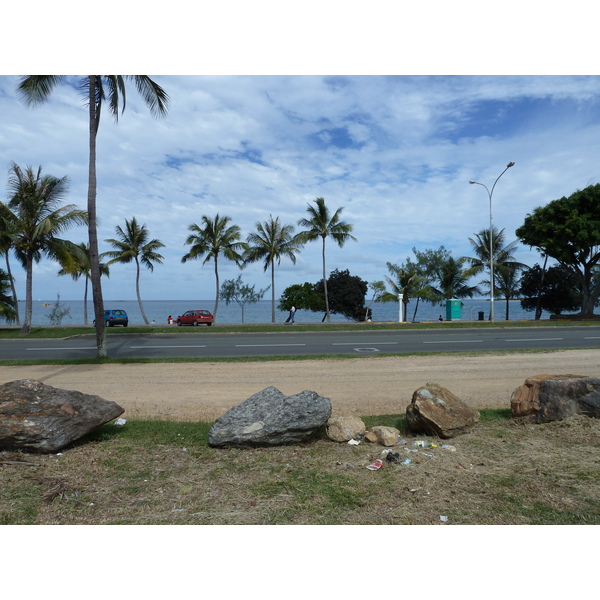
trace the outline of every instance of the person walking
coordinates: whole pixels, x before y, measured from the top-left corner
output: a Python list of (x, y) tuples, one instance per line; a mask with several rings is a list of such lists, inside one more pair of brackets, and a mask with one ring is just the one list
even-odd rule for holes
[(295, 306), (292, 306), (290, 310), (290, 317), (289, 319), (291, 323), (295, 323), (295, 314), (296, 310)]

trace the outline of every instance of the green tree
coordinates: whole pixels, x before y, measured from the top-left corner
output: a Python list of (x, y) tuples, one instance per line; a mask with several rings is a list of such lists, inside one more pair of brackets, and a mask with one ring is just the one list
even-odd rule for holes
[(16, 321), (17, 314), (15, 308), (16, 303), (14, 297), (10, 295), (11, 283), (11, 277), (2, 269), (0, 269), (0, 316), (10, 323)]
[[(330, 311), (335, 314), (341, 314), (350, 320), (359, 321), (364, 320), (366, 311), (365, 302), (365, 298), (368, 287), (368, 283), (357, 276), (352, 276), (347, 269), (342, 271), (335, 269), (330, 275), (327, 281), (327, 288), (329, 291)], [(315, 284), (315, 290), (324, 296), (324, 290), (323, 281), (321, 280)], [(326, 313), (323, 318), (323, 322), (327, 315)]]
[(386, 280), (392, 291), (387, 291), (379, 297), (378, 302), (398, 302), (400, 294), (402, 294), (402, 312), (401, 321), (406, 321), (407, 306), (411, 298), (415, 296), (421, 292), (425, 283), (425, 279), (420, 273), (416, 265), (408, 259), (401, 265), (397, 265), (390, 262), (386, 262), (390, 276), (386, 276)]
[(118, 238), (111, 238), (104, 240), (116, 249), (106, 252), (101, 255), (110, 259), (105, 265), (109, 266), (114, 263), (128, 264), (133, 261), (136, 266), (136, 292), (139, 306), (145, 325), (149, 323), (143, 307), (140, 291), (140, 273), (142, 265), (153, 272), (154, 263), (162, 264), (163, 256), (156, 251), (165, 245), (157, 239), (149, 239), (149, 232), (145, 224), (140, 226), (135, 217), (125, 221), (125, 231), (119, 225), (115, 228)]
[(539, 309), (558, 315), (564, 312), (577, 310), (581, 305), (581, 291), (578, 280), (571, 269), (560, 264), (544, 269), (538, 264), (524, 271), (521, 277), (519, 290), (522, 297), (520, 303), (522, 308), (527, 311), (531, 311)]
[(12, 163), (8, 182), (10, 197), (8, 204), (0, 203), (0, 217), (5, 221), (11, 223), (13, 234), (13, 247), (17, 258), (26, 271), (26, 301), (25, 318), (21, 331), (22, 335), (28, 334), (31, 328), (33, 263), (41, 260), (42, 255), (46, 255), (62, 264), (69, 264), (77, 253), (77, 248), (72, 242), (59, 238), (59, 234), (73, 226), (87, 224), (88, 219), (85, 211), (80, 210), (74, 205), (62, 205), (61, 201), (68, 189), (68, 181), (66, 177), (58, 178), (48, 175), (42, 176), (41, 167), (36, 172), (29, 166), (23, 171), (16, 163)]
[(478, 287), (469, 285), (469, 281), (473, 275), (473, 268), (464, 269), (465, 261), (463, 258), (456, 259), (449, 255), (436, 269), (434, 282), (430, 287), (434, 298), (440, 303), (444, 300), (455, 298), (460, 299), (468, 297), (472, 298), (475, 293), (479, 293)]
[(600, 184), (595, 184), (578, 191), (569, 196), (552, 201), (545, 206), (537, 208), (525, 218), (523, 225), (516, 230), (516, 234), (523, 244), (537, 249), (541, 254), (548, 255), (573, 273), (582, 292), (581, 303), (581, 314), (585, 317), (592, 317), (594, 308), (600, 294), (600, 285), (594, 277), (594, 270), (600, 260)]
[(274, 219), (271, 214), (269, 219), (263, 223), (257, 222), (255, 226), (256, 230), (247, 236), (247, 249), (244, 255), (244, 261), (250, 263), (264, 260), (264, 271), (271, 267), (271, 281), (272, 311), (271, 320), (275, 324), (275, 262), (279, 265), (282, 257), (288, 257), (295, 265), (296, 255), (302, 247), (293, 236), (294, 227), (290, 225), (282, 225), (278, 217)]
[(70, 307), (65, 307), (63, 303), (60, 300), (60, 295), (58, 292), (56, 301), (47, 317), (52, 325), (61, 325), (63, 318), (68, 316), (70, 319)]
[[(500, 230), (492, 226), (492, 263), (490, 263), (490, 229), (483, 229), (473, 237), (468, 239), (476, 256), (472, 257), (464, 257), (467, 262), (473, 269), (473, 274), (478, 275), (493, 264), (494, 280), (494, 291), (497, 287), (506, 302), (506, 319), (508, 319), (509, 302), (518, 287), (518, 272), (527, 266), (517, 261), (513, 258), (518, 245), (518, 239), (505, 246), (505, 238), (504, 229)], [(479, 283), (488, 288), (491, 297), (491, 287), (489, 278)]]
[(316, 199), (314, 207), (309, 204), (307, 210), (309, 217), (298, 220), (298, 225), (307, 229), (297, 234), (297, 241), (302, 244), (322, 238), (322, 245), (323, 281), (326, 316), (328, 323), (330, 320), (330, 308), (329, 304), (326, 271), (326, 239), (330, 236), (339, 247), (343, 247), (346, 241), (350, 239), (356, 241), (355, 237), (351, 235), (353, 229), (352, 225), (341, 220), (341, 214), (343, 207), (337, 209), (332, 217), (323, 197)]
[(372, 318), (372, 312), (371, 308), (374, 302), (378, 302), (381, 296), (386, 293), (385, 282), (383, 281), (374, 281), (367, 284), (373, 293), (370, 300), (365, 312), (365, 321), (366, 321)]
[(321, 312), (325, 311), (325, 303), (323, 293), (319, 293), (314, 283), (305, 282), (305, 283), (292, 285), (285, 288), (279, 300), (278, 308), (282, 311), (289, 311), (294, 306), (298, 310), (302, 309), (314, 312)]
[(13, 311), (14, 309), (14, 321), (20, 326), (20, 317), (18, 307), (18, 300), (16, 292), (15, 283), (10, 263), (10, 252), (13, 247), (14, 241), (14, 220), (9, 216), (7, 220), (0, 216), (0, 254), (5, 254), (7, 282), (11, 289), (12, 298), (14, 301)]
[(241, 235), (240, 228), (236, 225), (229, 225), (231, 218), (226, 216), (222, 217), (218, 213), (213, 220), (206, 216), (202, 216), (202, 227), (194, 223), (187, 228), (192, 232), (185, 241), (185, 245), (191, 245), (190, 251), (183, 256), (182, 263), (204, 257), (203, 265), (213, 259), (216, 283), (215, 302), (213, 314), (216, 323), (219, 299), (220, 287), (218, 265), (218, 259), (221, 252), (226, 259), (234, 261), (241, 268), (243, 264), (243, 258), (242, 254), (247, 248), (246, 244), (240, 241)]
[[(85, 284), (84, 289), (84, 326), (89, 324), (87, 305), (88, 291), (88, 283), (91, 277), (91, 268), (89, 244), (83, 242), (78, 245), (79, 251), (77, 255), (72, 257), (70, 264), (64, 265), (58, 273), (58, 275), (70, 275), (75, 282), (81, 277), (84, 277)], [(104, 263), (100, 263), (100, 271), (102, 275), (109, 276), (109, 267)]]
[(252, 304), (261, 300), (270, 287), (268, 287), (257, 292), (254, 290), (255, 286), (250, 286), (242, 282), (242, 277), (240, 274), (237, 279), (225, 280), (221, 287), (221, 296), (227, 305), (234, 301), (240, 306), (242, 313), (242, 323), (245, 323), (245, 308), (246, 304)]
[[(153, 115), (158, 117), (166, 114), (169, 100), (165, 91), (146, 75), (89, 75), (81, 78), (78, 82), (88, 105), (89, 123), (89, 149), (87, 205), (92, 289), (96, 326), (97, 357), (103, 358), (107, 357), (103, 296), (102, 298), (100, 259), (98, 246), (96, 201), (97, 191), (96, 152), (96, 141), (103, 104), (108, 103), (108, 110), (117, 123), (120, 109), (123, 114), (126, 104), (126, 80), (132, 80), (141, 96)], [(50, 96), (54, 88), (67, 80), (67, 76), (53, 75), (32, 75), (22, 77), (17, 91), (27, 105), (35, 106), (45, 102)]]

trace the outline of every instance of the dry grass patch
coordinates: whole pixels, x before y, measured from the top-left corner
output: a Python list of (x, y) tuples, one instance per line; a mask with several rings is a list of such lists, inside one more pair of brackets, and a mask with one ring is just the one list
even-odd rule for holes
[[(309, 444), (272, 448), (216, 450), (207, 446), (208, 424), (154, 421), (129, 421), (124, 427), (104, 426), (93, 436), (56, 456), (0, 452), (0, 524), (444, 524), (600, 524), (600, 493), (597, 483), (600, 473), (600, 421), (579, 416), (563, 422), (532, 426), (513, 423), (508, 411), (483, 411), (483, 420), (472, 433), (450, 440), (456, 453), (438, 447), (409, 452), (398, 446), (394, 448), (409, 465), (387, 463), (377, 472), (365, 467), (381, 455), (383, 447), (365, 443), (355, 446), (322, 440)], [(396, 426), (408, 437), (401, 414), (366, 418), (368, 425), (382, 424)]]

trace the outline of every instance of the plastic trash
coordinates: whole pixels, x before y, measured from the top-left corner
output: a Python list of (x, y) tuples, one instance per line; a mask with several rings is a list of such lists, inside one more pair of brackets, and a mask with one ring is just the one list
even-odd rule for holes
[(353, 439), (352, 439), (347, 442), (350, 445), (359, 445), (360, 443), (360, 441)]
[(445, 444), (440, 447), (449, 451), (454, 452), (456, 451), (456, 447), (452, 445), (447, 445)]
[(389, 449), (384, 449), (381, 454), (383, 455), (381, 456), (384, 456), (390, 453), (391, 453), (391, 449), (387, 448)]
[(400, 454), (398, 453), (390, 453), (392, 452), (388, 453), (387, 452), (386, 459), (387, 462), (396, 463), (400, 462)]
[(374, 462), (367, 466), (367, 469), (372, 470), (376, 470), (380, 469), (383, 465), (383, 461), (379, 459), (378, 459), (374, 461)]
[(415, 448), (420, 448), (437, 447), (437, 444), (430, 442), (426, 440), (413, 440), (412, 443), (412, 447)]
[(448, 517), (444, 515), (440, 515), (440, 521), (442, 522), (446, 522), (448, 521)]
[(114, 421), (114, 423), (115, 425), (122, 426), (126, 424), (127, 420), (123, 418), (119, 418)]
[(403, 465), (408, 465), (412, 463), (413, 462), (409, 459), (407, 459), (402, 462)]

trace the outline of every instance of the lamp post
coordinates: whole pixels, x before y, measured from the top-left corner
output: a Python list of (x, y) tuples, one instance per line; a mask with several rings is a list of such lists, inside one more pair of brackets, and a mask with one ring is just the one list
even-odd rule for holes
[(472, 180), (468, 183), (480, 185), (486, 189), (489, 197), (490, 220), (489, 233), (489, 252), (490, 274), (490, 321), (494, 323), (494, 278), (493, 255), (493, 240), (492, 217), (492, 195), (497, 182), (500, 178), (510, 167), (514, 166), (515, 162), (511, 161), (507, 165), (503, 172), (497, 177), (490, 191), (485, 185), (479, 182)]

